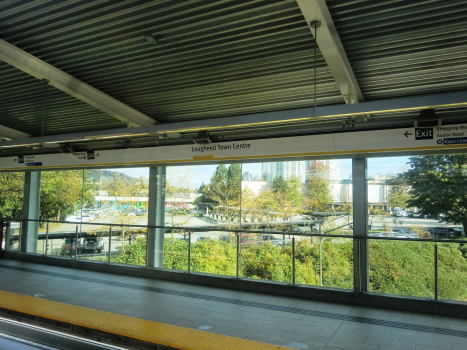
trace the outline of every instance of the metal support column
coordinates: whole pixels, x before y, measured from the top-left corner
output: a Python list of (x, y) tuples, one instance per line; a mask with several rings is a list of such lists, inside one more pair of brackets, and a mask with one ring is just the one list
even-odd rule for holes
[(165, 224), (165, 197), (166, 175), (166, 169), (165, 165), (160, 167), (151, 167), (149, 177), (149, 188), (148, 211), (148, 226), (161, 226), (158, 228), (148, 228), (147, 249), (147, 267), (163, 267), (163, 259)]
[(364, 158), (354, 158), (352, 164), (353, 178), (352, 182), (353, 186), (353, 231), (355, 239), (354, 240), (354, 285), (355, 291), (360, 292), (369, 291), (369, 266), (368, 243), (367, 239), (360, 239), (357, 237), (366, 237), (368, 234), (367, 229), (368, 225), (367, 192), (366, 180), (367, 164), (367, 160)]
[(39, 220), (40, 202), (40, 194), (41, 172), (35, 171), (33, 172), (25, 172), (24, 192), (22, 220), (23, 218), (21, 243), (20, 252), (35, 253), (37, 252), (38, 235), (39, 222), (35, 221), (27, 221), (30, 220)]

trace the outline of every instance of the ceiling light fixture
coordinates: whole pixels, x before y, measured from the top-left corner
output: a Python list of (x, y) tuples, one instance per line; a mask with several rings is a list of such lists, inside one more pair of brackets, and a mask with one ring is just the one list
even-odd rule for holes
[(441, 118), (436, 114), (434, 109), (430, 108), (432, 109), (424, 109), (420, 110), (420, 113), (418, 117), (415, 121), (415, 127), (431, 127), (440, 126), (441, 124)]
[(192, 140), (197, 144), (208, 144), (212, 143), (212, 142), (209, 136), (209, 132), (206, 130), (202, 130), (204, 131), (199, 131), (198, 135)]

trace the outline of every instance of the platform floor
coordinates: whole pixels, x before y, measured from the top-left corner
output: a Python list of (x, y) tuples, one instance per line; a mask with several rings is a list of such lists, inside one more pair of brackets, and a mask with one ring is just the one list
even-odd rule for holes
[(124, 276), (9, 260), (0, 260), (0, 290), (86, 307), (149, 320), (298, 349), (335, 350), (339, 349), (360, 350), (387, 350), (391, 349), (432, 350), (440, 349), (467, 350), (467, 320), (392, 310), (357, 306), (268, 295), (128, 276)]

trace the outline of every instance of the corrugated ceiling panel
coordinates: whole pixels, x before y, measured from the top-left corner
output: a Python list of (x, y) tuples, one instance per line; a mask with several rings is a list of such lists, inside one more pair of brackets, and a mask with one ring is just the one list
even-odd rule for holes
[[(198, 0), (184, 1), (94, 1), (6, 1), (0, 5), (0, 37), (91, 85), (162, 123), (302, 107), (313, 105), (313, 39), (295, 0), (229, 1)], [(318, 104), (345, 103), (323, 59), (318, 56)], [(153, 45), (143, 38), (152, 33), (159, 43)]]
[(402, 96), (467, 89), (467, 1), (439, 0), (375, 1), (327, 0), (327, 4), (356, 76), (365, 99), (370, 100)]
[(120, 127), (126, 127), (126, 124), (51, 86), (46, 86), (39, 80), (5, 63), (0, 62), (0, 75), (2, 79), (0, 90), (0, 124), (35, 136), (59, 134), (67, 133), (71, 131), (99, 130)]

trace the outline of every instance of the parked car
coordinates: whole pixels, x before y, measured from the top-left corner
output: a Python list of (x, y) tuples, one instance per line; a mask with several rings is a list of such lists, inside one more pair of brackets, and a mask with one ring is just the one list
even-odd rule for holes
[(301, 233), (311, 233), (312, 231), (312, 227), (310, 226), (296, 226), (298, 227), (294, 227), (292, 231), (294, 232)]
[(393, 233), (397, 233), (400, 234), (398, 233), (405, 235), (409, 233), (409, 230), (405, 228), (393, 228), (392, 231)]
[(139, 208), (141, 209), (137, 209), (136, 214), (138, 216), (146, 215), (148, 211), (148, 210), (144, 208)]
[(219, 236), (219, 240), (225, 242), (229, 241), (231, 238), (229, 234), (220, 234)]
[(206, 236), (201, 236), (197, 238), (197, 242), (207, 241), (211, 239), (210, 237)]
[(67, 222), (81, 222), (81, 218), (80, 216), (76, 216), (72, 215), (74, 216), (67, 216), (66, 219)]
[(391, 237), (393, 236), (392, 232), (382, 232), (378, 233), (374, 233), (370, 234), (370, 236), (377, 237)]
[(101, 237), (86, 237), (81, 248), (82, 253), (83, 252), (87, 252), (89, 251), (101, 253), (104, 249), (104, 245), (103, 238)]
[(255, 241), (253, 237), (249, 234), (241, 234), (240, 242), (243, 244), (251, 244), (255, 243)]
[(265, 241), (275, 241), (279, 240), (279, 239), (269, 234), (267, 234), (260, 236), (259, 239)]
[(81, 218), (81, 222), (88, 222), (94, 220), (94, 217), (89, 214), (83, 214)]
[(456, 237), (458, 232), (451, 227), (433, 227), (428, 229), (428, 233), (438, 238), (443, 238), (447, 239)]
[(78, 242), (76, 245), (76, 239), (74, 238), (66, 238), (64, 243), (61, 248), (59, 252), (59, 255), (66, 256), (66, 255), (70, 255), (70, 256), (75, 254), (75, 250), (78, 249), (78, 251), (81, 251), (82, 247), (80, 240), (78, 238)]
[(464, 237), (465, 236), (464, 227), (453, 227), (454, 230), (457, 236), (462, 237)]

